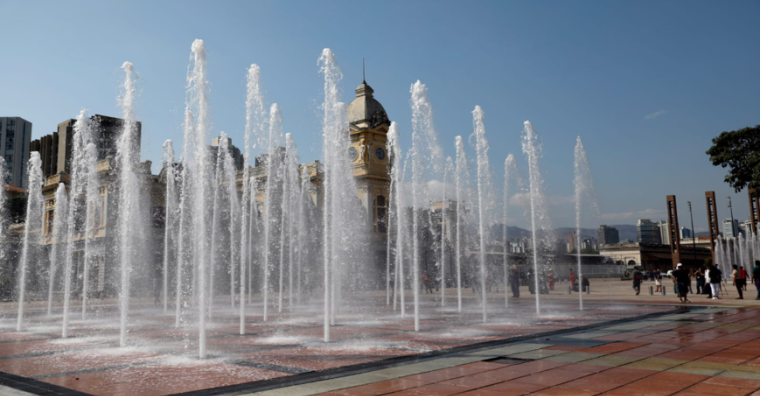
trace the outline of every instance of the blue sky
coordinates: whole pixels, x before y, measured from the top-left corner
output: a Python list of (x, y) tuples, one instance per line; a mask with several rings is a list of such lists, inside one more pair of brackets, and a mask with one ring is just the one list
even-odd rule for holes
[(688, 225), (687, 200), (693, 201), (696, 230), (706, 230), (704, 191), (717, 191), (720, 217), (728, 217), (724, 196), (733, 196), (735, 217), (748, 217), (746, 192), (735, 195), (723, 181), (724, 170), (712, 166), (704, 153), (713, 137), (722, 132), (760, 123), (760, 28), (755, 20), (760, 13), (760, 1), (723, 1), (617, 2), (581, 1), (291, 1), (179, 1), (121, 2), (103, 1), (51, 2), (0, 1), (0, 54), (0, 116), (20, 116), (32, 122), (35, 138), (53, 131), (57, 123), (75, 116), (82, 107), (93, 113), (119, 116), (116, 102), (122, 62), (131, 61), (141, 76), (137, 113), (143, 124), (143, 158), (154, 161), (153, 172), (160, 170), (161, 144), (167, 138), (180, 142), (185, 78), (192, 40), (200, 38), (206, 42), (214, 133), (225, 131), (242, 146), (246, 68), (253, 62), (261, 66), (266, 102), (280, 104), (286, 132), (293, 132), (303, 162), (320, 157), (321, 145), (318, 113), (322, 84), (316, 63), (322, 48), (331, 47), (344, 73), (343, 100), (349, 103), (360, 80), (362, 56), (367, 60), (367, 79), (392, 120), (398, 121), (407, 148), (411, 130), (410, 85), (418, 79), (427, 84), (435, 115), (435, 125), (446, 155), (454, 155), (454, 136), (472, 134), (472, 111), (475, 105), (483, 107), (494, 177), (500, 189), (504, 158), (513, 152), (525, 168), (519, 137), (524, 119), (532, 122), (545, 144), (541, 163), (554, 226), (574, 225), (571, 202), (573, 152), (576, 136), (581, 135), (593, 170), (602, 219), (587, 219), (585, 225), (635, 223), (637, 218), (664, 219), (666, 194), (677, 194), (682, 225)]

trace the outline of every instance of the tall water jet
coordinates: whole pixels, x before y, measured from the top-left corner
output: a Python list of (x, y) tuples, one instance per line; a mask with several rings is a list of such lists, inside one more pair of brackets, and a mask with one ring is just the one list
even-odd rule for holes
[[(230, 276), (230, 284), (231, 302), (233, 309), (235, 301), (235, 289), (236, 269), (240, 261), (241, 250), (242, 246), (238, 244), (243, 225), (241, 220), (243, 217), (241, 212), (242, 211), (237, 192), (237, 170), (229, 147), (230, 141), (223, 132), (220, 144), (220, 149), (223, 154), (222, 164), (223, 168), (222, 188), (226, 201), (226, 218), (228, 222), (227, 234), (229, 235), (228, 252), (228, 272)], [(240, 295), (240, 303), (244, 305), (244, 293)]]
[[(247, 71), (246, 98), (246, 117), (244, 141), (243, 177), (242, 188), (243, 192), (241, 208), (242, 212), (241, 217), (242, 221), (241, 228), (241, 246), (244, 250), (241, 255), (240, 268), (240, 313), (239, 331), (241, 335), (245, 334), (245, 308), (244, 297), (246, 293), (246, 277), (247, 267), (252, 265), (253, 257), (252, 237), (256, 206), (255, 205), (255, 189), (253, 189), (250, 173), (250, 164), (251, 146), (256, 143), (253, 138), (263, 133), (266, 112), (264, 106), (260, 88), (260, 69), (258, 65), (252, 64)], [(234, 296), (231, 301), (234, 305)], [(248, 277), (252, 275), (250, 270)]]
[(294, 249), (295, 245), (294, 236), (296, 221), (295, 214), (298, 213), (298, 208), (301, 207), (299, 199), (301, 197), (300, 188), (300, 178), (297, 148), (294, 140), (291, 134), (287, 133), (285, 137), (286, 142), (284, 186), (283, 219), (288, 221), (283, 225), (283, 229), (287, 231), (288, 240), (282, 242), (287, 244), (287, 250), (288, 266), (288, 304), (291, 309), (294, 301), (293, 286), (294, 278), (293, 267), (295, 254)]
[(309, 255), (311, 243), (311, 233), (308, 231), (311, 224), (311, 193), (312, 187), (309, 170), (306, 166), (301, 169), (301, 183), (298, 209), (299, 217), (298, 215), (297, 240), (297, 266), (296, 270), (297, 276), (296, 282), (297, 286), (296, 300), (298, 305), (301, 305), (302, 291), (302, 273), (303, 263)]
[(466, 250), (466, 236), (463, 230), (463, 225), (467, 220), (467, 216), (462, 212), (466, 209), (462, 201), (469, 199), (468, 192), (469, 169), (463, 140), (461, 136), (456, 136), (455, 140), (456, 156), (456, 170), (455, 179), (456, 201), (456, 245), (455, 249), (456, 261), (456, 268), (458, 313), (462, 313), (462, 255)]
[(271, 251), (272, 233), (276, 231), (273, 227), (277, 221), (278, 213), (274, 213), (276, 206), (274, 198), (281, 176), (282, 159), (278, 147), (281, 141), (282, 133), (282, 116), (279, 107), (276, 103), (271, 106), (270, 112), (269, 129), (268, 138), (266, 143), (267, 151), (266, 163), (267, 177), (265, 188), (264, 213), (264, 242), (264, 249), (263, 258), (264, 262), (262, 291), (264, 304), (263, 309), (263, 320), (268, 321), (268, 315), (270, 287), (270, 273), (272, 262), (272, 255), (275, 253)]
[(67, 229), (67, 221), (66, 217), (68, 205), (67, 198), (66, 185), (60, 182), (55, 194), (55, 206), (52, 230), (50, 232), (52, 242), (49, 256), (50, 268), (48, 272), (48, 299), (47, 312), (48, 316), (52, 314), (52, 306), (55, 288), (57, 281), (56, 273), (59, 264), (65, 256), (65, 251), (63, 251)]
[(472, 113), (473, 117), (474, 131), (472, 137), (474, 137), (477, 156), (477, 174), (478, 196), (479, 255), (481, 288), (482, 317), (484, 324), (487, 320), (487, 275), (486, 248), (488, 236), (487, 229), (488, 216), (491, 209), (490, 204), (493, 200), (491, 196), (492, 194), (490, 167), (488, 157), (488, 152), (489, 146), (485, 134), (485, 129), (483, 119), (484, 113), (480, 106), (476, 106)]
[(445, 307), (446, 303), (446, 251), (446, 238), (451, 236), (446, 234), (447, 229), (446, 228), (448, 223), (447, 218), (447, 212), (449, 204), (448, 197), (448, 184), (450, 175), (455, 172), (454, 163), (452, 157), (447, 157), (444, 169), (443, 186), (443, 191), (441, 205), (441, 239), (440, 246), (441, 258), (440, 273), (441, 303), (441, 307)]
[[(87, 195), (91, 191), (87, 188), (91, 181), (92, 173), (95, 172), (95, 158), (88, 149), (91, 142), (91, 134), (84, 109), (78, 116), (75, 124), (71, 147), (72, 157), (70, 164), (70, 182), (69, 195), (70, 199), (66, 221), (68, 228), (65, 240), (66, 246), (64, 276), (64, 295), (62, 337), (66, 338), (68, 334), (69, 313), (71, 293), (71, 279), (75, 258), (76, 240), (83, 227), (88, 219), (89, 199)], [(89, 237), (85, 231), (85, 240)], [(85, 261), (84, 266), (88, 265)]]
[[(390, 198), (391, 206), (391, 210), (396, 221), (395, 242), (394, 250), (395, 255), (394, 278), (394, 311), (396, 308), (397, 297), (400, 297), (400, 313), (403, 318), (405, 314), (404, 278), (403, 272), (405, 233), (407, 229), (405, 225), (406, 216), (403, 215), (404, 205), (403, 183), (405, 172), (405, 166), (402, 168), (402, 151), (399, 140), (398, 123), (392, 122), (388, 132), (388, 145), (391, 186), (391, 194)], [(390, 234), (388, 237), (390, 242)]]
[(122, 109), (123, 125), (122, 133), (117, 143), (117, 154), (116, 159), (119, 178), (118, 182), (119, 186), (118, 195), (121, 215), (117, 223), (118, 253), (120, 269), (120, 284), (119, 297), (120, 319), (120, 346), (124, 347), (127, 343), (127, 325), (128, 321), (132, 266), (138, 259), (136, 255), (139, 249), (137, 239), (141, 231), (139, 220), (141, 209), (139, 204), (140, 194), (140, 185), (136, 172), (136, 165), (139, 160), (139, 134), (134, 109), (134, 102), (137, 94), (135, 84), (136, 75), (133, 66), (130, 62), (124, 62), (122, 69), (125, 73), (125, 79), (122, 87), (123, 91), (118, 103)]
[(207, 274), (207, 264), (210, 258), (209, 220), (210, 216), (208, 202), (210, 202), (211, 182), (211, 167), (209, 161), (207, 140), (210, 127), (208, 96), (207, 66), (204, 42), (197, 38), (192, 44), (191, 71), (188, 76), (188, 92), (189, 100), (197, 115), (194, 131), (195, 152), (194, 157), (194, 166), (189, 166), (194, 173), (193, 178), (192, 210), (193, 246), (194, 259), (193, 264), (197, 278), (194, 284), (196, 288), (198, 308), (199, 350), (199, 358), (206, 358), (206, 350)]
[[(587, 159), (585, 150), (580, 137), (578, 135), (574, 155), (574, 175), (576, 222), (577, 269), (579, 285), (582, 285), (583, 274), (582, 270), (581, 253), (581, 222), (582, 202), (585, 197), (596, 213), (598, 213), (598, 207), (596, 202), (593, 183), (590, 166)], [(582, 290), (579, 290), (579, 309), (583, 311), (583, 295)]]
[[(85, 162), (86, 176), (84, 176), (86, 181), (85, 192), (86, 196), (85, 223), (84, 257), (83, 268), (81, 317), (85, 320), (87, 311), (89, 294), (90, 270), (95, 254), (91, 246), (93, 239), (94, 230), (99, 227), (103, 216), (102, 212), (100, 190), (100, 182), (96, 165), (98, 156), (96, 144), (91, 141), (86, 145), (86, 155)], [(91, 132), (89, 137), (93, 138)]]
[(508, 154), (505, 160), (504, 171), (504, 181), (502, 202), (503, 204), (503, 216), (502, 233), (504, 248), (503, 260), (505, 297), (505, 307), (509, 307), (509, 249), (508, 226), (509, 222), (508, 213), (509, 191), (509, 186), (510, 176), (517, 177), (517, 171), (515, 159), (512, 154)]
[(38, 262), (40, 250), (40, 238), (42, 231), (43, 200), (42, 193), (43, 175), (41, 167), (41, 160), (39, 152), (31, 152), (27, 166), (28, 196), (26, 214), (26, 220), (18, 269), (17, 292), (18, 290), (18, 308), (16, 330), (22, 331), (26, 292), (27, 273), (31, 266)]
[(189, 214), (190, 210), (192, 189), (191, 185), (193, 175), (190, 169), (192, 162), (194, 142), (194, 116), (188, 99), (185, 111), (183, 148), (183, 152), (181, 161), (182, 165), (179, 178), (180, 186), (180, 194), (179, 205), (177, 213), (178, 229), (176, 264), (175, 319), (175, 328), (179, 328), (181, 324), (183, 301), (183, 297), (187, 292), (183, 286), (185, 286), (183, 279), (185, 275), (183, 270), (190, 262), (190, 249), (185, 246), (193, 246), (192, 242), (190, 218)]
[(177, 227), (177, 212), (178, 206), (175, 167), (175, 155), (172, 140), (166, 140), (163, 145), (164, 169), (166, 170), (165, 215), (164, 246), (163, 269), (162, 294), (163, 300), (163, 312), (167, 314), (168, 310), (169, 268), (171, 256), (180, 254), (176, 251)]
[[(410, 153), (412, 172), (412, 276), (414, 300), (414, 323), (415, 331), (419, 331), (420, 314), (419, 310), (420, 256), (420, 240), (421, 226), (419, 213), (423, 204), (427, 202), (427, 193), (424, 178), (425, 172), (433, 173), (439, 170), (443, 159), (443, 152), (438, 144), (435, 130), (433, 124), (433, 114), (432, 107), (428, 99), (428, 88), (418, 80), (410, 87), (412, 114), (412, 146)], [(424, 163), (428, 166), (423, 166), (423, 158)]]
[(211, 223), (210, 267), (209, 269), (208, 318), (212, 316), (214, 294), (216, 263), (224, 260), (223, 256), (227, 249), (219, 247), (222, 236), (221, 224), (225, 203), (224, 190), (225, 178), (224, 158), (226, 154), (226, 148), (223, 148), (223, 141), (227, 141), (227, 135), (222, 131), (216, 150), (216, 161), (213, 182), (213, 197)]
[(323, 115), (322, 123), (323, 137), (324, 178), (323, 183), (323, 241), (322, 245), (324, 265), (324, 318), (323, 329), (325, 342), (330, 342), (330, 326), (335, 319), (336, 295), (339, 290), (339, 269), (350, 260), (353, 249), (363, 248), (355, 245), (360, 242), (361, 232), (357, 227), (354, 220), (357, 215), (355, 185), (347, 152), (350, 144), (349, 128), (345, 105), (341, 102), (339, 84), (342, 79), (342, 73), (331, 50), (325, 47), (319, 59), (320, 72), (324, 77), (324, 100), (322, 105)]
[(544, 225), (545, 219), (542, 217), (546, 214), (544, 206), (542, 191), (543, 181), (540, 174), (539, 165), (538, 161), (541, 156), (541, 146), (538, 140), (537, 134), (533, 129), (530, 121), (525, 121), (522, 136), (522, 149), (528, 160), (529, 176), (530, 208), (530, 217), (532, 236), (532, 242), (534, 274), (536, 309), (536, 314), (541, 315), (539, 279), (540, 275), (538, 259), (538, 235), (537, 230), (540, 228), (546, 231), (548, 227)]
[(389, 193), (390, 200), (388, 210), (388, 228), (386, 253), (386, 305), (390, 305), (391, 296), (390, 279), (392, 258), (397, 254), (395, 245), (393, 245), (393, 228), (396, 223), (397, 211), (394, 207), (396, 204), (395, 196), (397, 188), (397, 177), (393, 177), (397, 167), (396, 148), (398, 141), (398, 128), (396, 122), (391, 122), (387, 135), (388, 160), (387, 167), (390, 178)]

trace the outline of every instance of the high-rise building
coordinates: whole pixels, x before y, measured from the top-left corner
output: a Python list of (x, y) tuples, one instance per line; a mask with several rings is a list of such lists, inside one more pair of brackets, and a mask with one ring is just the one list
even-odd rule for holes
[(660, 220), (657, 224), (659, 228), (660, 238), (661, 244), (666, 245), (670, 245), (671, 241), (670, 240), (670, 230), (668, 221), (664, 221)]
[(653, 222), (649, 219), (639, 219), (637, 225), (637, 240), (639, 243), (658, 244), (662, 243), (661, 237), (660, 224)]
[[(29, 151), (39, 151), (41, 158), (43, 175), (47, 177), (61, 173), (70, 173), (70, 166), (72, 151), (72, 141), (76, 119), (69, 119), (58, 124), (57, 131), (28, 143)], [(98, 160), (102, 160), (108, 157), (115, 157), (117, 151), (116, 146), (123, 129), (123, 120), (118, 118), (110, 117), (97, 114), (89, 118), (93, 132), (93, 139), (97, 144)], [(137, 121), (136, 132), (136, 151), (140, 153), (141, 123)]]
[(603, 245), (619, 243), (619, 231), (613, 227), (609, 227), (605, 225), (601, 225), (597, 231), (597, 239), (600, 246)]
[(29, 158), (29, 143), (31, 139), (32, 131), (32, 123), (19, 117), (0, 117), (0, 141), (2, 141), (4, 148), (4, 157), (8, 171), (8, 175), (7, 179), (2, 181), (3, 183), (26, 189), (27, 185), (26, 175), (25, 171), (27, 162)]
[[(722, 221), (723, 235), (724, 238), (729, 238), (738, 237), (739, 233), (739, 221), (736, 219), (727, 218)], [(733, 222), (733, 227), (731, 226)]]
[(577, 235), (576, 231), (572, 231), (568, 236), (567, 249), (568, 253), (576, 252), (578, 251), (577, 240)]
[(680, 233), (679, 231), (680, 237), (680, 239), (692, 238), (692, 231), (688, 228), (684, 227), (680, 227)]

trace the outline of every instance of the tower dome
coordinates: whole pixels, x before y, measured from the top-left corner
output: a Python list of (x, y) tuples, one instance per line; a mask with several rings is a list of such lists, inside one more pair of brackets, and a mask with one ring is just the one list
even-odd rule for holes
[(383, 107), (373, 96), (374, 90), (364, 81), (356, 88), (356, 98), (348, 105), (347, 110), (348, 119), (352, 129), (360, 129), (375, 128), (382, 125), (389, 126), (390, 122)]

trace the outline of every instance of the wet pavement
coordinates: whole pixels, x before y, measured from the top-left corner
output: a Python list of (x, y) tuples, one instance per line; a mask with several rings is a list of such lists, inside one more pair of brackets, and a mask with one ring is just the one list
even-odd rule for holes
[(410, 305), (404, 318), (385, 303), (384, 293), (352, 295), (352, 306), (341, 311), (332, 330), (332, 343), (322, 343), (322, 317), (313, 305), (271, 314), (268, 322), (262, 320), (260, 305), (252, 304), (247, 310), (246, 335), (239, 335), (237, 311), (218, 302), (208, 326), (208, 360), (197, 359), (197, 332), (191, 312), (184, 316), (180, 328), (175, 328), (175, 315), (137, 300), (130, 318), (127, 348), (118, 347), (119, 329), (115, 309), (107, 300), (95, 305), (87, 320), (73, 320), (69, 339), (60, 339), (60, 315), (48, 317), (32, 303), (23, 332), (16, 332), (12, 305), (4, 305), (0, 322), (0, 394), (36, 394), (163, 395), (189, 392), (196, 395), (239, 394), (305, 395), (331, 391), (340, 394), (482, 394), (524, 394), (517, 391), (551, 394), (596, 394), (598, 388), (580, 389), (603, 378), (612, 385), (619, 378), (631, 378), (629, 382), (603, 391), (634, 385), (641, 377), (677, 384), (685, 377), (714, 387), (723, 378), (746, 380), (745, 386), (760, 379), (760, 362), (753, 364), (760, 356), (760, 325), (760, 310), (750, 309), (692, 307), (691, 313), (664, 296), (647, 296), (633, 302), (621, 298), (629, 289), (616, 283), (605, 299), (599, 286), (587, 299), (584, 312), (578, 310), (577, 296), (557, 291), (542, 301), (542, 315), (537, 317), (531, 295), (510, 302), (508, 309), (496, 293), (489, 296), (489, 323), (482, 323), (479, 302), (468, 292), (462, 313), (457, 312), (453, 292), (444, 308), (433, 294), (422, 296), (421, 332), (414, 332)]
[[(309, 394), (336, 395), (477, 395), (484, 396), (507, 395), (598, 395), (619, 396), (642, 395), (760, 395), (760, 308), (697, 307), (681, 313), (630, 321), (626, 323), (548, 337), (496, 348), (489, 348), (451, 356), (452, 362), (458, 357), (471, 357), (479, 359), (468, 363), (428, 370), (422, 364), (408, 366), (408, 374), (353, 387), (346, 387), (323, 393), (310, 393), (294, 388), (260, 393), (264, 395), (300, 395)], [(339, 388), (339, 380), (332, 384)]]

